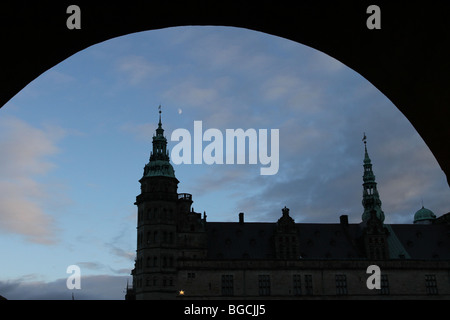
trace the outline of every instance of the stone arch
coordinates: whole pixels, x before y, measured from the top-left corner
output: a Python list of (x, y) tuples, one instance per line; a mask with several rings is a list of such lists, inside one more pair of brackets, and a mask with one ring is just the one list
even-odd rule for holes
[(81, 30), (69, 30), (66, 25), (68, 3), (60, 1), (56, 3), (32, 3), (12, 2), (3, 6), (4, 15), (0, 18), (2, 33), (2, 49), (0, 53), (2, 91), (0, 95), (1, 107), (30, 82), (44, 72), (70, 56), (94, 44), (116, 37), (136, 32), (176, 26), (197, 25), (233, 26), (259, 31), (289, 39), (321, 51), (338, 60), (360, 74), (390, 99), (411, 123), (428, 146), (446, 175), (450, 185), (450, 127), (447, 122), (450, 117), (450, 94), (448, 76), (450, 72), (448, 43), (450, 35), (450, 21), (446, 16), (446, 4), (405, 4), (380, 1), (382, 21), (380, 30), (369, 30), (366, 26), (368, 1), (336, 2), (260, 2), (256, 5), (240, 1), (187, 2), (183, 1), (158, 2), (130, 1), (120, 3), (94, 2), (80, 4), (81, 14)]

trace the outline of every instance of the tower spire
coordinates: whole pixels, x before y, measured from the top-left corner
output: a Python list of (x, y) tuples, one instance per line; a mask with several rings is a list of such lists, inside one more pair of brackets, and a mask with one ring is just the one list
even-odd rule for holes
[(161, 112), (161, 106), (160, 104), (158, 108), (159, 112), (159, 117), (158, 128), (156, 129), (156, 133), (157, 137), (163, 137), (164, 131), (163, 127), (162, 129)]
[(158, 126), (156, 130), (156, 135), (153, 135), (152, 142), (152, 150), (150, 155), (149, 163), (144, 167), (144, 172), (143, 176), (167, 176), (175, 178), (173, 166), (170, 163), (169, 152), (167, 148), (167, 140), (164, 134), (164, 129), (162, 128), (161, 113), (161, 104), (158, 108), (159, 112), (159, 119)]
[(375, 176), (372, 169), (372, 164), (367, 149), (367, 138), (364, 132), (363, 143), (364, 141), (365, 151), (364, 161), (363, 168), (364, 166), (363, 185), (363, 197), (362, 204), (364, 208), (364, 212), (362, 216), (363, 223), (365, 222), (371, 217), (372, 211), (375, 211), (376, 217), (383, 222), (385, 217), (384, 218), (384, 213), (381, 208), (381, 202), (377, 188), (377, 184), (375, 180)]
[(362, 140), (364, 142), (365, 152), (364, 163), (371, 163), (371, 161), (368, 154), (367, 147), (367, 138), (365, 132)]
[(159, 112), (159, 121), (158, 126), (156, 130), (156, 136), (153, 136), (153, 150), (151, 155), (150, 160), (160, 160), (167, 161), (168, 163), (169, 159), (167, 149), (167, 140), (164, 136), (164, 129), (162, 128), (161, 115), (161, 106), (160, 104), (158, 108)]

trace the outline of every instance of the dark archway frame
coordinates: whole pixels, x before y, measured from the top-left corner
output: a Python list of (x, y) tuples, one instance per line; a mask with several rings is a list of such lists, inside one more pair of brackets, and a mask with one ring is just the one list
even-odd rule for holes
[[(162, 1), (128, 0), (121, 3), (101, 1), (73, 1), (38, 2), (16, 1), (2, 5), (0, 12), (0, 33), (1, 39), (0, 106), (2, 106), (39, 75), (75, 53), (102, 41), (135, 32), (178, 26), (197, 25), (210, 25), (242, 27), (286, 38), (319, 50), (337, 59), (363, 76), (391, 100), (413, 125), (428, 146), (446, 175), (450, 186), (450, 19), (447, 15), (449, 7), (445, 2), (429, 1), (425, 2), (375, 1), (259, 1), (255, 4), (244, 1)], [(66, 10), (70, 4), (77, 4), (81, 10), (81, 30), (69, 30), (66, 26), (67, 15)], [(366, 26), (368, 5), (377, 4), (381, 10), (381, 30), (369, 30)]]

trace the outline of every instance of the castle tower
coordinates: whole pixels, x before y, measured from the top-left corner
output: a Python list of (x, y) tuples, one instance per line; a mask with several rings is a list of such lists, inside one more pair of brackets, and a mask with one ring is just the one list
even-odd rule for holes
[(167, 149), (167, 142), (161, 120), (161, 107), (159, 107), (159, 123), (152, 141), (152, 148), (149, 161), (144, 168), (143, 176), (139, 181), (141, 185), (141, 192), (136, 198), (135, 204), (138, 208), (137, 231), (137, 251), (135, 263), (135, 267), (132, 271), (133, 279), (133, 290), (127, 289), (127, 296), (131, 299), (141, 300), (158, 299), (173, 299), (177, 297), (179, 290), (177, 286), (177, 264), (179, 259), (194, 258), (201, 258), (206, 256), (206, 214), (202, 219), (201, 214), (194, 212), (191, 208), (192, 202), (192, 195), (187, 193), (177, 194), (179, 180), (175, 176), (175, 172), (170, 162), (169, 153)]
[(170, 163), (167, 148), (167, 141), (161, 121), (161, 107), (159, 107), (159, 122), (152, 143), (153, 147), (149, 161), (145, 166), (143, 176), (139, 181), (141, 185), (141, 193), (137, 196), (135, 204), (138, 208), (137, 235), (137, 251), (135, 267), (133, 271), (133, 288), (137, 299), (163, 299), (172, 298), (176, 291), (176, 261), (177, 257), (176, 232), (178, 197), (177, 190), (179, 181), (175, 177), (174, 169)]

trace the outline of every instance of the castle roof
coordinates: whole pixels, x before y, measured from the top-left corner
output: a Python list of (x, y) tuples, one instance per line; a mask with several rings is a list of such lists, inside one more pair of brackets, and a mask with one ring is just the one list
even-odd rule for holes
[[(243, 223), (233, 222), (207, 222), (208, 240), (208, 259), (270, 259), (275, 258), (275, 249), (273, 245), (273, 237), (279, 236), (276, 232), (276, 223), (247, 222)], [(352, 259), (365, 258), (359, 243), (363, 228), (363, 224), (322, 223), (296, 223), (295, 228), (299, 244), (299, 259)], [(450, 231), (448, 226), (444, 224), (421, 225), (415, 224), (385, 224), (389, 231), (388, 242), (391, 259), (402, 259), (435, 260), (450, 259)]]

